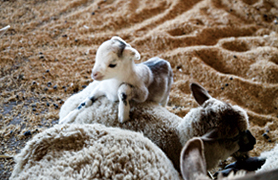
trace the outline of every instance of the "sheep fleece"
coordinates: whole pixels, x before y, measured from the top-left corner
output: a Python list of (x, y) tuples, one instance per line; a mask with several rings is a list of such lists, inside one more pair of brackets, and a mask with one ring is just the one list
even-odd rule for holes
[(117, 128), (109, 128), (99, 124), (87, 125), (68, 124), (64, 125), (57, 125), (36, 135), (15, 158), (16, 164), (11, 179), (166, 179), (181, 179), (178, 173), (174, 168), (171, 162), (161, 150), (148, 139), (144, 137), (141, 133), (134, 132)]

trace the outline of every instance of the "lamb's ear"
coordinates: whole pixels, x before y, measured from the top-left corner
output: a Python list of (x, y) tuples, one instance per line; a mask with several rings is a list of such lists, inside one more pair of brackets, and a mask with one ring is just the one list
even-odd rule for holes
[(202, 140), (201, 139), (201, 138), (196, 137), (191, 139), (186, 143), (181, 152), (180, 161), (180, 167), (183, 178), (184, 179), (188, 180), (192, 180), (196, 178), (195, 175), (200, 174), (206, 175), (206, 164), (204, 152), (204, 145)]
[(119, 58), (123, 57), (123, 53), (127, 45), (126, 42), (119, 37), (117, 36), (115, 36), (111, 38), (112, 44), (111, 49), (112, 47), (112, 51), (114, 51), (117, 55)]
[(202, 136), (201, 139), (204, 141), (211, 141), (209, 142), (214, 141), (215, 141), (219, 139), (218, 131), (219, 133), (218, 128), (215, 128), (211, 130)]
[(127, 44), (123, 39), (118, 36), (113, 36), (111, 39), (111, 40), (116, 41), (123, 42), (121, 43)]
[(194, 83), (191, 83), (190, 86), (190, 88), (195, 99), (199, 105), (201, 105), (207, 100), (211, 98), (212, 98), (207, 91), (207, 90), (198, 84)]
[(130, 46), (130, 44), (126, 43), (124, 40), (117, 36), (115, 36), (110, 39), (115, 42), (119, 42), (120, 44), (120, 45), (117, 51), (118, 57), (128, 57), (126, 58), (134, 60), (138, 60), (140, 59), (140, 55), (138, 51)]
[(128, 59), (136, 60), (140, 60), (140, 55), (138, 51), (130, 46), (126, 46), (126, 47), (123, 52), (123, 56), (130, 58)]

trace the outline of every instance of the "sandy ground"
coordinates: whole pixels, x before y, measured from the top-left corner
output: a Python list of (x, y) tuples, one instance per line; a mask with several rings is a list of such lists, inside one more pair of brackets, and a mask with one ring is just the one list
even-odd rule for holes
[[(278, 0), (148, 0), (74, 0), (70, 1), (62, 0), (9, 0), (1, 0), (0, 5), (0, 28), (10, 24), (11, 27), (0, 40), (0, 64), (1, 68), (0, 77), (0, 154), (15, 156), (32, 136), (57, 123), (59, 108), (68, 97), (81, 90), (92, 81), (90, 76), (94, 61), (96, 50), (101, 43), (115, 35), (120, 36), (138, 50), (141, 54), (140, 63), (154, 56), (158, 56), (170, 62), (174, 72), (174, 82), (167, 108), (172, 112), (182, 117), (193, 107), (197, 106), (190, 94), (189, 86), (190, 82), (197, 82), (207, 88), (212, 96), (230, 103), (239, 105), (247, 111), (250, 118), (250, 129), (257, 139), (257, 145), (250, 155), (257, 156), (263, 151), (269, 150), (277, 143), (278, 133), (278, 6)], [(13, 168), (14, 163), (12, 159), (0, 158), (0, 179), (8, 179)]]

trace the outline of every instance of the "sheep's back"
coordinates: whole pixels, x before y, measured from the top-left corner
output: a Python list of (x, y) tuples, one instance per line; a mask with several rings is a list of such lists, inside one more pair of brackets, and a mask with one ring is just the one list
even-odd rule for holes
[(14, 179), (181, 179), (178, 173), (174, 168), (171, 162), (161, 150), (154, 144), (140, 133), (124, 130), (117, 128), (109, 128), (99, 124), (88, 125), (72, 124), (67, 124), (63, 125), (57, 125), (38, 134), (30, 140), (20, 154), (16, 156), (16, 164), (11, 178)]

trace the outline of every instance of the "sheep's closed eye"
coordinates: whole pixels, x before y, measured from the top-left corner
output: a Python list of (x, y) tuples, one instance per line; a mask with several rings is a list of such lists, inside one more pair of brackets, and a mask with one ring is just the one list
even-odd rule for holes
[(117, 64), (109, 64), (108, 67), (112, 68), (116, 67)]

